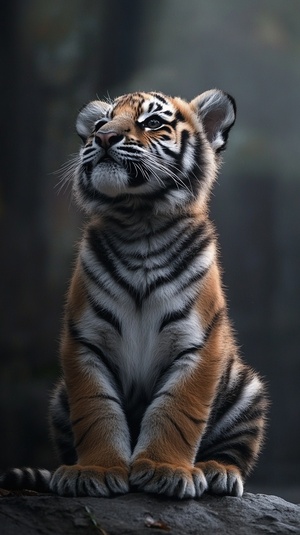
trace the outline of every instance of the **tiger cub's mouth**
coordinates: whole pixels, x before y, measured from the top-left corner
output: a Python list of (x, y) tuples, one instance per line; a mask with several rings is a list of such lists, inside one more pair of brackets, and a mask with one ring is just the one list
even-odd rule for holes
[(105, 154), (98, 160), (97, 165), (98, 165), (102, 163), (116, 163), (115, 159), (108, 154)]
[(120, 164), (113, 157), (106, 153), (102, 156), (95, 162), (91, 161), (84, 164), (83, 167), (85, 172), (88, 177), (90, 177), (92, 172), (97, 168), (100, 168), (105, 166), (107, 171), (107, 166), (109, 166), (112, 170), (117, 167), (120, 167)]

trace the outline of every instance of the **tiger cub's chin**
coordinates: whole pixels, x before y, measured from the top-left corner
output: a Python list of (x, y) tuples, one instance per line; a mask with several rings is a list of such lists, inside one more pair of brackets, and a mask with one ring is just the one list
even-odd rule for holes
[(111, 197), (115, 197), (118, 195), (126, 193), (128, 186), (129, 178), (125, 168), (118, 164), (114, 162), (100, 162), (93, 170), (89, 179), (91, 185), (95, 190), (95, 191)]

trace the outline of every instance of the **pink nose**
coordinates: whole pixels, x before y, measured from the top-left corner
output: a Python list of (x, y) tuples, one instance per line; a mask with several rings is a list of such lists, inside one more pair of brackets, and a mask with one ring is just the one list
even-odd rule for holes
[(106, 149), (114, 145), (123, 139), (123, 136), (114, 131), (103, 132), (99, 131), (95, 133), (95, 136), (97, 140), (101, 147), (106, 148)]

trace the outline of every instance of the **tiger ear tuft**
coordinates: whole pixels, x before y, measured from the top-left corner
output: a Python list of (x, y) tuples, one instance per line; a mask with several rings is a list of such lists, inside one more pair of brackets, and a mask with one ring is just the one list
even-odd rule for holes
[(235, 121), (236, 113), (236, 107), (235, 100), (228, 94), (220, 90), (214, 89), (205, 92), (192, 100), (190, 104), (195, 111), (198, 117), (202, 122), (207, 138), (215, 152), (217, 153), (225, 149), (229, 132)]
[(78, 134), (84, 141), (89, 137), (93, 130), (95, 122), (103, 117), (109, 107), (108, 103), (101, 101), (95, 100), (86, 105), (83, 106), (78, 115), (76, 123), (76, 130)]

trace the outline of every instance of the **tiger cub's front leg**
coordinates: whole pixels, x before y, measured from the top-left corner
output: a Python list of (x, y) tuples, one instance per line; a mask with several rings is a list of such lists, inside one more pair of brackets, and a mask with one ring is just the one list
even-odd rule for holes
[(203, 471), (193, 465), (196, 448), (207, 418), (206, 411), (190, 411), (191, 407), (187, 406), (183, 385), (182, 392), (177, 387), (177, 392), (171, 391), (165, 392), (161, 391), (146, 412), (142, 423), (140, 436), (132, 458), (130, 482), (135, 488), (148, 492), (167, 495), (171, 497), (186, 498), (200, 497), (207, 488), (207, 482)]
[(59, 467), (55, 472), (51, 481), (51, 490), (59, 495), (68, 496), (108, 496), (112, 494), (119, 494), (128, 492), (128, 472), (130, 453), (130, 447), (129, 434), (123, 411), (118, 397), (115, 393), (107, 392), (100, 381), (90, 380), (86, 377), (81, 377), (82, 383), (78, 389), (70, 385), (69, 392), (71, 420), (78, 459), (77, 464), (69, 466), (65, 465)]
[[(74, 376), (69, 376), (68, 389), (71, 422), (78, 459), (77, 464), (69, 466), (65, 465), (59, 467), (55, 472), (51, 481), (51, 490), (59, 495), (68, 496), (106, 496), (128, 492), (128, 474), (130, 454), (130, 443), (128, 427), (117, 392), (113, 392), (111, 387), (106, 385), (104, 379), (94, 377), (98, 375), (93, 369), (93, 375), (89, 376), (87, 371), (80, 369), (79, 359), (73, 365)], [(80, 350), (74, 348), (74, 352), (78, 354)]]
[(67, 390), (71, 424), (74, 437), (74, 444), (78, 458), (77, 464), (60, 466), (53, 474), (50, 486), (52, 491), (62, 496), (107, 496), (129, 492), (128, 482), (129, 466), (131, 450), (130, 445), (130, 434), (120, 398), (108, 360), (98, 347), (94, 346), (91, 340), (87, 338), (83, 326), (82, 313), (80, 322), (78, 300), (75, 304), (78, 317), (72, 315), (74, 296), (78, 296), (80, 285), (80, 278), (77, 271), (73, 279), (70, 292), (66, 326), (62, 346), (62, 362)]
[[(200, 497), (209, 486), (204, 473), (201, 467), (194, 466), (197, 451), (208, 421), (216, 389), (222, 372), (223, 364), (219, 349), (220, 340), (219, 325), (217, 325), (202, 348), (183, 351), (181, 356), (174, 361), (168, 374), (168, 378), (157, 393), (152, 403), (147, 410), (142, 422), (140, 436), (133, 454), (130, 479), (131, 484), (144, 491), (182, 498)], [(221, 317), (217, 312), (213, 321), (218, 322)]]

